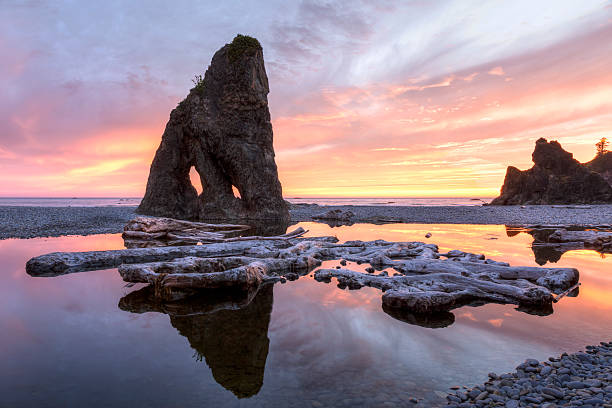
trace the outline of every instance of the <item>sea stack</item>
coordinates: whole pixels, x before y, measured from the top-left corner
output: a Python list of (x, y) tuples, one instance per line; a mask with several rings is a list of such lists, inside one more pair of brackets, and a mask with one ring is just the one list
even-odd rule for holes
[[(231, 43), (224, 46), (214, 54), (212, 61), (203, 78), (198, 78), (195, 86), (184, 100), (172, 111), (160, 144), (151, 166), (145, 195), (137, 211), (140, 214), (192, 220), (223, 220), (230, 219), (289, 221), (289, 212), (284, 200), (274, 157), (272, 128), (267, 98), (269, 88), (261, 44), (254, 38), (238, 34)], [(198, 173), (204, 190), (199, 196), (190, 180), (189, 173), (193, 166)], [(236, 188), (241, 197), (235, 197), (232, 186)]]
[(584, 164), (589, 169), (598, 173), (612, 186), (612, 152), (605, 152), (598, 155), (592, 160)]
[(541, 137), (536, 143), (535, 149), (532, 155), (534, 165), (530, 170), (522, 171), (512, 166), (508, 167), (500, 196), (491, 201), (491, 205), (551, 204), (583, 204), (612, 203), (612, 188), (600, 174), (591, 170), (573, 158), (572, 154), (564, 150), (557, 141), (548, 141)]

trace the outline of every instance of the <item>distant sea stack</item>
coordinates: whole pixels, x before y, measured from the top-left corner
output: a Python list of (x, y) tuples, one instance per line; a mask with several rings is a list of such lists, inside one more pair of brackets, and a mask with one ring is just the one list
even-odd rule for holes
[(605, 153), (598, 155), (592, 160), (584, 164), (589, 169), (598, 173), (612, 186), (612, 152), (605, 152)]
[(522, 171), (512, 166), (508, 167), (500, 196), (491, 201), (491, 205), (549, 204), (581, 204), (612, 203), (612, 187), (601, 175), (575, 160), (572, 154), (564, 150), (557, 141), (548, 142), (545, 138), (540, 138), (536, 143), (535, 149), (532, 155), (534, 165), (530, 170)]
[[(231, 43), (227, 44), (215, 53), (204, 77), (195, 78), (196, 85), (182, 102), (172, 111), (160, 144), (151, 166), (145, 195), (137, 211), (141, 214), (195, 220), (250, 219), (255, 220), (289, 220), (289, 212), (284, 200), (274, 157), (272, 128), (267, 97), (269, 89), (261, 44), (254, 38), (238, 34)], [(190, 181), (189, 172), (193, 166), (198, 173), (204, 190), (199, 196)], [(235, 197), (232, 187), (238, 190), (240, 197)]]

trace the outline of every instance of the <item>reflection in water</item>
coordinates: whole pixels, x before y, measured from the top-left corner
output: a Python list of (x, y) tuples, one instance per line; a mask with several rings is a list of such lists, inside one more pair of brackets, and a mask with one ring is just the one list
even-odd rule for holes
[[(582, 242), (568, 243), (553, 243), (549, 242), (549, 238), (558, 228), (527, 228), (520, 226), (505, 225), (506, 233), (507, 237), (514, 237), (522, 232), (530, 235), (534, 238), (531, 247), (532, 251), (534, 255), (535, 261), (538, 265), (544, 265), (549, 262), (554, 263), (559, 262), (563, 254), (570, 251), (586, 249)], [(605, 257), (606, 250), (600, 250), (593, 248), (589, 248), (596, 251), (603, 257)], [(570, 227), (569, 230), (584, 231), (590, 228)]]
[(150, 286), (131, 293), (122, 298), (119, 303), (119, 308), (133, 313), (156, 312), (168, 314), (172, 326), (188, 339), (190, 345), (195, 351), (198, 361), (204, 359), (209, 367), (215, 380), (238, 398), (248, 398), (258, 393), (263, 384), (265, 366), (269, 347), (268, 329), (273, 302), (273, 285), (262, 285), (259, 290), (250, 293), (230, 291), (212, 291), (173, 302), (164, 302), (154, 296), (154, 292)]
[[(194, 298), (189, 302), (151, 303), (144, 292), (136, 291), (123, 298), (121, 307), (136, 313), (127, 313), (116, 306), (125, 284), (115, 270), (66, 275), (51, 279), (32, 278), (23, 270), (27, 259), (47, 252), (117, 249), (123, 246), (120, 234), (111, 235), (13, 240), (0, 240), (0, 334), (0, 407), (34, 406), (149, 407), (311, 408), (315, 406), (336, 407), (411, 406), (410, 397), (425, 398), (417, 406), (433, 407), (445, 402), (439, 395), (455, 384), (482, 384), (490, 371), (501, 373), (511, 371), (528, 357), (543, 360), (553, 355), (574, 351), (610, 338), (612, 323), (612, 257), (601, 258), (592, 250), (567, 251), (555, 266), (579, 268), (582, 282), (579, 298), (565, 298), (554, 305), (555, 313), (545, 317), (516, 312), (513, 306), (492, 304), (453, 310), (455, 323), (443, 329), (432, 329), (396, 320), (381, 310), (380, 291), (369, 287), (350, 292), (306, 278), (274, 287), (274, 311), (254, 315), (243, 328), (229, 323), (234, 317), (216, 325), (192, 315), (232, 316), (248, 305), (248, 295), (227, 303)], [(366, 240), (423, 241), (439, 244), (441, 253), (456, 248), (516, 265), (535, 266), (530, 235), (520, 232), (509, 238), (503, 225), (363, 224), (333, 228), (323, 224), (301, 223), (295, 226), (310, 230), (309, 236), (336, 234), (340, 240)], [(214, 380), (222, 378), (218, 367), (227, 366), (234, 349), (211, 342), (224, 353), (216, 361), (214, 350), (199, 353), (214, 369), (214, 378), (208, 366), (193, 359), (194, 350), (177, 332), (178, 327), (194, 346), (204, 343), (198, 335), (198, 322), (212, 329), (206, 336), (221, 336), (220, 342), (229, 343), (225, 333), (243, 331), (256, 342), (267, 343), (265, 327), (256, 335), (250, 325), (256, 318), (267, 322), (268, 353), (265, 359), (265, 381), (254, 397), (239, 399)], [(242, 354), (239, 364), (256, 359), (256, 352)], [(173, 328), (164, 314), (149, 312), (158, 311), (172, 316)], [(428, 325), (443, 325), (443, 318)], [(404, 321), (413, 322), (412, 316), (402, 316)], [(190, 321), (186, 329), (179, 321)]]
[(383, 311), (392, 317), (400, 321), (414, 325), (429, 328), (443, 328), (452, 325), (455, 321), (455, 317), (453, 313), (449, 312), (440, 312), (429, 314), (414, 314), (408, 311), (396, 308), (390, 308), (384, 304), (382, 306)]

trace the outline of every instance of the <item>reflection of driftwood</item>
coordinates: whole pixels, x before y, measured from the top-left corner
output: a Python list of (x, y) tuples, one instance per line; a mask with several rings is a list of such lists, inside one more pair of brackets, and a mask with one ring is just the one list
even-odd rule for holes
[(548, 225), (506, 226), (506, 232), (509, 238), (521, 232), (529, 233), (533, 238), (532, 249), (536, 261), (539, 265), (543, 265), (549, 262), (558, 262), (563, 254), (568, 251), (584, 249), (591, 249), (603, 254), (606, 253), (612, 253), (612, 226), (608, 224), (599, 224), (595, 225)]
[(390, 307), (383, 303), (382, 307), (383, 311), (392, 317), (403, 322), (428, 328), (443, 328), (451, 325), (455, 322), (455, 318), (454, 314), (447, 311), (428, 314), (416, 314), (406, 310)]

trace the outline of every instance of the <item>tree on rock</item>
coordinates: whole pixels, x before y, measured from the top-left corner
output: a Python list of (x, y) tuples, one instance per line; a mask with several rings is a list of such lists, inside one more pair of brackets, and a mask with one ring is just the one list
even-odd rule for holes
[(602, 137), (599, 142), (598, 141), (595, 145), (597, 150), (597, 156), (602, 156), (609, 151), (607, 149), (609, 145), (609, 142), (606, 137)]

